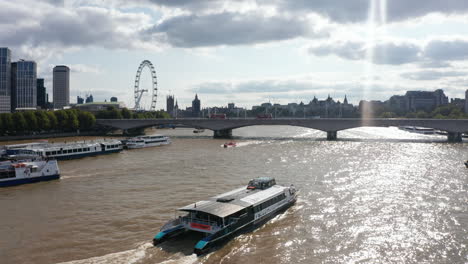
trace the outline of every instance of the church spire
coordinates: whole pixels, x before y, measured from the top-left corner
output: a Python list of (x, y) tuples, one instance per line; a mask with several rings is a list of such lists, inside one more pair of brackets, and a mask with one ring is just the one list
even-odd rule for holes
[(344, 103), (344, 104), (348, 104), (347, 96), (345, 94)]

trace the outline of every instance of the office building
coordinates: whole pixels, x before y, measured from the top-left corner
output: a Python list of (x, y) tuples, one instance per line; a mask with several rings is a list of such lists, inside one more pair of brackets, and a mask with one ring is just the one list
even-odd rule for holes
[(110, 100), (110, 102), (115, 102), (113, 103), (118, 102), (118, 98), (116, 97), (111, 97)]
[(69, 95), (70, 97), (70, 70), (68, 66), (60, 65), (53, 68), (53, 104), (55, 109), (61, 109), (65, 107), (69, 106), (70, 102)]
[(468, 113), (468, 90), (466, 90), (465, 93), (465, 101), (464, 112), (467, 113)]
[(44, 85), (44, 79), (40, 78), (42, 79), (37, 79), (37, 106), (41, 108), (42, 109), (46, 109), (47, 107), (47, 97), (46, 88)]
[(11, 51), (7, 48), (0, 48), (0, 113), (7, 113), (11, 112)]
[(29, 110), (35, 110), (37, 107), (37, 64), (33, 61), (27, 61), (21, 60), (11, 64), (11, 103), (12, 111)]
[(432, 111), (437, 107), (443, 105), (448, 105), (448, 98), (441, 89), (438, 89), (433, 92), (425, 91), (408, 91), (405, 96), (407, 104), (406, 106), (406, 110), (415, 112), (421, 110), (428, 111)]

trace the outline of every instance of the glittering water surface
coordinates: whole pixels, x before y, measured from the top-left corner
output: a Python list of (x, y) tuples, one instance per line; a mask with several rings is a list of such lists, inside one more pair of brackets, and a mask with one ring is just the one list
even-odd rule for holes
[[(63, 178), (56, 181), (0, 189), (0, 263), (7, 263), (177, 263), (468, 263), (468, 171), (462, 163), (468, 158), (467, 144), (447, 144), (444, 137), (412, 134), (393, 128), (362, 128), (339, 132), (337, 142), (324, 141), (324, 132), (294, 127), (251, 127), (234, 130), (238, 147), (225, 149), (221, 147), (224, 141), (211, 139), (209, 131), (195, 137), (189, 129), (165, 130), (161, 132), (173, 136), (173, 145), (128, 151), (117, 154), (60, 162)], [(294, 184), (300, 188), (300, 198), (296, 205), (253, 232), (240, 235), (215, 252), (200, 258), (191, 253), (198, 237), (191, 237), (153, 247), (150, 242), (164, 222), (173, 216), (175, 208), (230, 190), (247, 183), (249, 179), (259, 176), (274, 176), (280, 184)]]

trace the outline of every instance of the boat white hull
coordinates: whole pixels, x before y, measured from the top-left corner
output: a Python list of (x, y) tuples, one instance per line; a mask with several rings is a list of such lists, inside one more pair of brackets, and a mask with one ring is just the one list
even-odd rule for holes
[(137, 149), (141, 148), (154, 147), (163, 145), (167, 145), (171, 143), (171, 141), (165, 141), (163, 142), (145, 143), (135, 143), (127, 144), (127, 148), (130, 149)]

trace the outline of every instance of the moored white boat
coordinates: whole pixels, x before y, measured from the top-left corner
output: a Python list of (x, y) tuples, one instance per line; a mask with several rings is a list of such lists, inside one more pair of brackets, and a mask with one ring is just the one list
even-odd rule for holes
[(429, 135), (436, 134), (436, 130), (432, 128), (419, 127), (413, 126), (400, 126), (399, 129), (410, 132), (415, 133), (421, 134), (425, 134)]
[(104, 141), (76, 142), (51, 144), (49, 143), (40, 143), (20, 145), (15, 145), (5, 146), (6, 150), (6, 158), (13, 158), (16, 156), (21, 156), (23, 157), (28, 156), (32, 157), (52, 158), (61, 160), (66, 159), (71, 159), (110, 153), (120, 152), (123, 148), (121, 141), (117, 140), (106, 140)]
[(26, 160), (24, 161), (6, 161), (0, 162), (0, 187), (4, 187), (36, 182), (52, 180), (60, 178), (60, 173), (57, 162), (56, 160)]
[(148, 135), (131, 138), (125, 141), (125, 145), (128, 149), (132, 149), (150, 147), (165, 145), (170, 144), (171, 142), (170, 138), (166, 136), (162, 135), (154, 134), (156, 135)]

